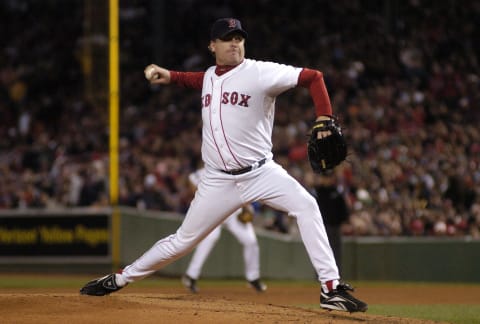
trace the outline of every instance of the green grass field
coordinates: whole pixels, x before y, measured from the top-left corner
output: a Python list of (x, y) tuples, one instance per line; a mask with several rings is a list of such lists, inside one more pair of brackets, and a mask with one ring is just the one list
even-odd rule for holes
[[(412, 305), (390, 304), (369, 304), (369, 314), (431, 320), (444, 323), (465, 324), (480, 323), (480, 296), (479, 294), (478, 304), (426, 304)], [(0, 274), (0, 294), (2, 289), (54, 288), (77, 289), (83, 285), (86, 281), (92, 279), (90, 276), (44, 275), (4, 275)], [(387, 287), (404, 286), (414, 287), (418, 284), (419, 290), (423, 289), (426, 285), (432, 285), (448, 288), (454, 284), (428, 284), (380, 282), (362, 282), (357, 284), (364, 288), (369, 287), (381, 288), (383, 286)], [(165, 279), (160, 280), (152, 278), (148, 278), (139, 282), (135, 283), (135, 287), (179, 287), (178, 279), (173, 280)], [(201, 280), (204, 287), (213, 286), (237, 286), (245, 285), (245, 281), (227, 280)], [(299, 285), (311, 286), (312, 282), (294, 281), (270, 281), (269, 285), (284, 286), (288, 290), (288, 286)], [(319, 304), (303, 304), (299, 307), (317, 309)], [(476, 284), (479, 288), (480, 292), (480, 285)]]
[(439, 321), (443, 322), (463, 324), (480, 323), (480, 305), (461, 305), (443, 304), (441, 305), (371, 305), (368, 313), (380, 315), (392, 315), (398, 317), (424, 319)]

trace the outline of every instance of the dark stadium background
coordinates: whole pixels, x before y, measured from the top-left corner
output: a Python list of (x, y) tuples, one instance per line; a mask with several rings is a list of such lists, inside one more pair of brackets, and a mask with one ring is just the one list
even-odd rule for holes
[[(212, 64), (207, 48), (210, 23), (220, 16), (236, 16), (250, 34), (246, 45), (247, 56), (323, 70), (334, 109), (343, 124), (350, 143), (350, 160), (336, 171), (337, 184), (348, 200), (351, 210), (350, 222), (343, 227), (345, 236), (480, 236), (480, 180), (479, 39), (480, 3), (476, 1), (288, 1), (120, 1), (120, 205), (184, 213), (192, 196), (187, 185), (187, 176), (199, 164), (200, 126), (198, 93), (181, 89), (150, 87), (143, 77), (143, 67), (153, 62), (174, 70), (201, 70)], [(0, 209), (41, 209), (57, 207), (108, 207), (108, 15), (106, 3), (90, 0), (52, 1), (0, 1)], [(306, 133), (315, 115), (308, 94), (296, 88), (278, 99), (274, 145), (275, 158), (309, 189), (315, 184), (305, 153)], [(295, 226), (286, 216), (260, 206), (257, 225), (276, 231), (295, 232)]]

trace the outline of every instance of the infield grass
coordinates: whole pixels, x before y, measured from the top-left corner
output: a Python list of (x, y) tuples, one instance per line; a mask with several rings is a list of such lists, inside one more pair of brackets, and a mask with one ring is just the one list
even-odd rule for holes
[(395, 317), (410, 318), (423, 319), (460, 324), (467, 324), (480, 323), (480, 305), (455, 305), (443, 304), (441, 305), (370, 305), (368, 312), (371, 314), (397, 316)]

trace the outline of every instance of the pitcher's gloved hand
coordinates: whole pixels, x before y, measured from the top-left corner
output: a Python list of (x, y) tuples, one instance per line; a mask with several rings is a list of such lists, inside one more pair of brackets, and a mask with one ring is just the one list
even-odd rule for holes
[[(330, 119), (328, 120), (320, 120), (316, 122), (311, 131), (307, 146), (308, 148), (308, 155), (311, 166), (314, 172), (319, 173), (323, 173), (333, 169), (343, 161), (346, 159), (347, 151), (347, 146), (346, 141), (339, 125), (336, 119)], [(319, 139), (318, 133), (320, 132), (323, 134), (329, 134)]]

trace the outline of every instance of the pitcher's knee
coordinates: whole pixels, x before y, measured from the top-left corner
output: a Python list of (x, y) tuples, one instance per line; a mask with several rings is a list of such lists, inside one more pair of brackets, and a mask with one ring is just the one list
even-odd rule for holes
[(317, 202), (313, 196), (308, 196), (310, 197), (305, 197), (305, 199), (298, 203), (298, 209), (295, 211), (290, 213), (294, 216), (298, 217), (307, 216), (309, 215), (313, 217), (318, 216), (316, 215), (320, 216), (320, 211)]
[(194, 235), (183, 235), (177, 232), (176, 234), (171, 235), (162, 241), (166, 241), (168, 242), (163, 242), (162, 246), (170, 248), (172, 254), (184, 254), (190, 251), (201, 241), (201, 237)]
[(318, 221), (318, 220), (322, 221), (322, 216), (316, 200), (312, 197), (311, 199), (307, 198), (298, 203), (296, 210), (290, 212), (290, 215), (296, 218), (298, 223), (299, 222), (307, 224), (312, 221)]

